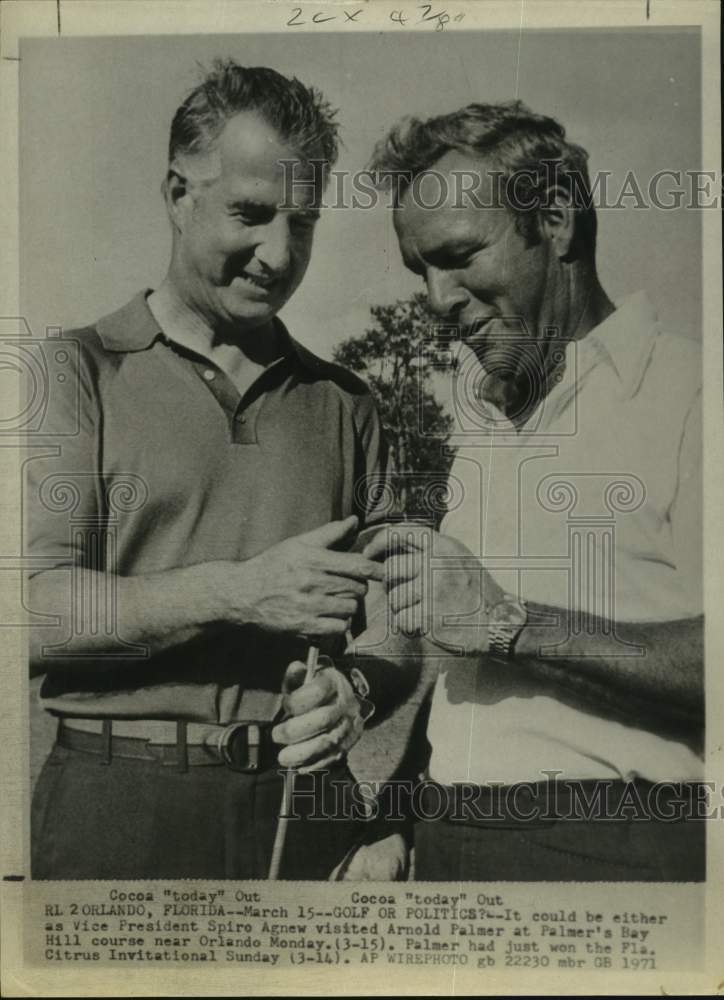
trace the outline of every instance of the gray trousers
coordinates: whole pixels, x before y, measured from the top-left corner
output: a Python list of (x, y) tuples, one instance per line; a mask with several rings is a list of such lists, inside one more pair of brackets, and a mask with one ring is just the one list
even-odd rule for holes
[[(33, 798), (31, 824), (33, 879), (266, 878), (282, 795), (282, 772), (268, 771), (255, 775), (233, 772), (222, 765), (190, 767), (186, 774), (153, 762), (115, 757), (110, 764), (102, 764), (98, 757), (56, 745), (40, 773)], [(284, 879), (326, 879), (361, 832), (361, 825), (346, 808), (344, 790), (352, 780), (347, 767), (341, 765), (323, 776), (297, 775), (293, 810), (280, 875)]]
[[(415, 879), (423, 881), (593, 881), (696, 882), (705, 880), (706, 820), (696, 802), (699, 786), (694, 785), (690, 804), (675, 819), (652, 815), (623, 816), (618, 818), (591, 818), (574, 815), (570, 818), (525, 820), (500, 814), (496, 821), (468, 821), (448, 816), (418, 820), (415, 825)], [(627, 787), (620, 782), (611, 784), (611, 802)], [(448, 802), (455, 800), (455, 794), (449, 789)], [(664, 795), (662, 812), (668, 813)], [(434, 816), (434, 806), (425, 815)]]

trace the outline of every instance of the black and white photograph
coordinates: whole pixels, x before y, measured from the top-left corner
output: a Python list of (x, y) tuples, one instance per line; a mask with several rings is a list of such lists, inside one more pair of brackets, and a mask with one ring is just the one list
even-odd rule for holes
[[(210, 17), (206, 30), (159, 21), (159, 31), (64, 30), (59, 2), (44, 38), (22, 35), (4, 65), (17, 74), (18, 298), (0, 329), (1, 380), (11, 386), (0, 427), (12, 525), (2, 554), (4, 616), (21, 715), (9, 738), (24, 803), (13, 821), (23, 843), (4, 869), (6, 894), (26, 892), (23, 949), (41, 977), (29, 993), (14, 973), (7, 995), (62, 995), (59, 975), (100, 975), (97, 995), (213, 995), (211, 981), (186, 993), (182, 970), (229, 975), (218, 995), (360, 992), (364, 974), (373, 992), (550, 993), (659, 992), (664, 982), (716, 993), (709, 945), (721, 858), (721, 695), (716, 563), (721, 455), (721, 246), (708, 242), (721, 210), (719, 108), (710, 116), (719, 17), (697, 2), (695, 16), (657, 20), (657, 2), (630, 5), (634, 23), (523, 23), (529, 4), (510, 3), (511, 24), (485, 23), (487, 4), (266, 4), (241, 31)], [(129, 4), (111, 4), (121, 25)]]

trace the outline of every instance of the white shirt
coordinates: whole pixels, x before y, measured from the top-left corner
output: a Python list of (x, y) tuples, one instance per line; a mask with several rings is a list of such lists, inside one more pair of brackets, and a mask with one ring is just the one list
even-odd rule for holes
[[(567, 345), (564, 374), (519, 432), (496, 410), (471, 398), (475, 360), (461, 366), (456, 381), (458, 429), (451, 440), (459, 448), (451, 472), (452, 506), (440, 530), (464, 542), (508, 593), (539, 604), (587, 612), (612, 621), (668, 621), (702, 614), (701, 465), (701, 354), (694, 342), (662, 333), (653, 308), (643, 293), (631, 296), (583, 339)], [(543, 781), (550, 769), (572, 779), (645, 777), (650, 780), (688, 780), (701, 777), (702, 761), (688, 745), (624, 723), (566, 697), (566, 704), (545, 692), (540, 682), (505, 673), (504, 665), (489, 671), (452, 658), (436, 683), (428, 733), (433, 748), (429, 775), (440, 783)]]

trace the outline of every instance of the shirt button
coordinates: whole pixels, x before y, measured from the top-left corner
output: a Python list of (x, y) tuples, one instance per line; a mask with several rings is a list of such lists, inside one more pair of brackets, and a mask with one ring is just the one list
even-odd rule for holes
[(216, 375), (215, 371), (211, 369), (206, 369), (203, 373), (203, 377), (207, 382), (211, 382), (215, 379)]
[(242, 415), (238, 415), (236, 419), (237, 419), (238, 423), (243, 424), (247, 423), (246, 422), (246, 417)]

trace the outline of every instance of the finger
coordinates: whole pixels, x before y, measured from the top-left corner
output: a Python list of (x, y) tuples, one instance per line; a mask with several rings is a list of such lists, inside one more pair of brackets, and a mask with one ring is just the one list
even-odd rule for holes
[[(344, 621), (351, 619), (358, 613), (358, 600), (354, 598), (346, 598), (334, 595), (320, 594), (313, 599), (311, 607), (308, 612), (322, 619), (336, 619)], [(313, 635), (321, 634), (316, 624), (308, 629), (308, 634)]]
[(429, 620), (424, 614), (422, 604), (407, 607), (398, 614), (393, 616), (393, 630), (409, 638), (425, 635), (430, 631), (429, 626)]
[(300, 745), (328, 733), (340, 719), (336, 706), (323, 706), (298, 716), (292, 716), (277, 724), (272, 730), (272, 738), (276, 744), (287, 746), (296, 744)]
[(369, 559), (379, 558), (380, 556), (407, 551), (421, 550), (427, 546), (431, 537), (431, 530), (425, 526), (401, 523), (399, 526), (389, 527), (386, 531), (382, 531), (371, 540), (363, 550), (363, 555)]
[(404, 840), (399, 834), (393, 834), (364, 848), (365, 854), (363, 858), (364, 868), (362, 878), (373, 881), (394, 881), (404, 877), (408, 863), (408, 850)]
[(321, 616), (309, 622), (309, 626), (303, 630), (303, 635), (313, 635), (319, 637), (329, 637), (344, 636), (350, 626), (350, 619), (345, 619)]
[(305, 768), (312, 766), (319, 770), (323, 763), (328, 763), (335, 759), (339, 759), (344, 751), (343, 741), (345, 736), (353, 730), (349, 719), (343, 719), (334, 729), (328, 732), (319, 733), (307, 740), (294, 742), (283, 747), (278, 756), (279, 764), (284, 767)]
[(358, 603), (357, 599), (334, 596), (329, 596), (323, 608), (323, 613), (328, 616), (344, 619), (352, 618), (357, 613), (358, 607)]
[(321, 671), (306, 682), (287, 693), (284, 700), (285, 708), (291, 716), (299, 716), (326, 705), (331, 705), (337, 698), (337, 687), (328, 677), (326, 671)]
[(404, 523), (400, 526), (399, 531), (406, 545), (420, 549), (429, 548), (432, 542), (433, 530), (425, 524)]
[(394, 881), (399, 878), (402, 868), (402, 860), (399, 856), (398, 852), (390, 850), (386, 845), (378, 849), (376, 844), (366, 849), (367, 853), (364, 859), (364, 872), (362, 879), (372, 881)]
[(391, 529), (382, 530), (369, 541), (363, 550), (363, 556), (371, 560), (378, 559), (381, 557), (387, 556), (390, 550), (394, 550), (393, 537)]
[(326, 574), (322, 584), (325, 588), (325, 592), (330, 595), (352, 598), (356, 600), (360, 600), (364, 598), (369, 590), (369, 585), (367, 581), (361, 581), (348, 578), (340, 578)]
[(404, 553), (388, 557), (384, 564), (386, 588), (390, 589), (401, 582), (409, 581), (420, 575), (423, 564), (419, 553)]
[(398, 586), (391, 590), (389, 594), (389, 604), (390, 608), (394, 614), (399, 614), (407, 609), (413, 608), (420, 604), (422, 600), (422, 596), (419, 588), (410, 583), (406, 583)]
[(297, 772), (302, 774), (306, 773), (317, 772), (329, 768), (333, 765), (339, 763), (344, 757), (344, 751), (339, 751), (308, 764), (302, 764), (296, 767)]
[(365, 581), (370, 579), (383, 580), (383, 573), (381, 565), (357, 553), (346, 553), (330, 551), (325, 551), (318, 553), (317, 568), (330, 575), (339, 577)]
[[(364, 724), (359, 716), (352, 717), (347, 715), (334, 730), (326, 734), (321, 734), (309, 742), (316, 745), (311, 747), (307, 755), (307, 761), (296, 765), (301, 772), (308, 770), (318, 770), (344, 758), (346, 754), (359, 740), (364, 730)], [(323, 748), (325, 744), (331, 747), (329, 753), (317, 756), (318, 749)], [(291, 746), (297, 749), (290, 751), (295, 752), (303, 745), (298, 743)]]
[(297, 540), (309, 545), (326, 548), (343, 541), (355, 531), (358, 525), (358, 519), (355, 514), (343, 520), (332, 521), (313, 530), (297, 536)]
[(289, 664), (286, 670), (282, 684), (282, 692), (287, 695), (299, 688), (305, 683), (307, 671), (305, 664), (300, 661), (294, 661)]
[(368, 848), (362, 845), (356, 852), (347, 866), (343, 875), (343, 880), (348, 881), (359, 881), (368, 880), (367, 869), (367, 860)]

